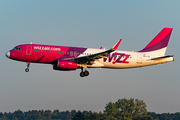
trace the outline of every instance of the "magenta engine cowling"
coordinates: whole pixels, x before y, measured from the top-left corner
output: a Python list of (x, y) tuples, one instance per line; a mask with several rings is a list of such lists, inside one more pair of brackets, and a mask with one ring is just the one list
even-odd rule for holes
[(56, 70), (66, 70), (64, 71), (68, 70), (66, 71), (71, 70), (76, 70), (78, 66), (77, 63), (73, 62), (74, 61), (64, 60), (58, 60), (58, 63), (53, 65), (53, 69)]

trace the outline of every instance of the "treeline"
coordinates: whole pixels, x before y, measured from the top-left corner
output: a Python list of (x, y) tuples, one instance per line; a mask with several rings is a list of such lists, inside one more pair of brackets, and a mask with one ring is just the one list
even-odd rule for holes
[[(100, 113), (88, 111), (82, 111), (84, 112), (74, 110), (70, 111), (66, 111), (60, 112), (59, 110), (55, 110), (52, 112), (49, 110), (43, 111), (45, 110), (38, 110), (40, 111), (34, 110), (26, 112), (20, 111), (22, 110), (18, 110), (12, 113), (11, 112), (7, 113), (5, 111), (4, 115), (3, 113), (0, 113), (0, 120), (118, 120), (120, 119), (110, 119), (111, 117), (108, 119), (107, 114), (106, 114), (99, 112)], [(147, 120), (153, 120), (152, 117), (145, 117), (150, 119), (145, 119)], [(140, 119), (143, 120), (145, 120), (144, 119)]]
[[(0, 116), (0, 120), (71, 120), (72, 117), (76, 115), (75, 114), (79, 113), (75, 110), (69, 111), (64, 111), (60, 112), (59, 110), (54, 110), (53, 112), (50, 110), (38, 110), (40, 111), (34, 110), (26, 112), (20, 111), (22, 110), (18, 110), (12, 113), (11, 112), (7, 113), (5, 111), (4, 115), (1, 111)], [(83, 113), (84, 114), (86, 111), (83, 112)]]
[(157, 119), (160, 120), (180, 120), (180, 112), (172, 113), (164, 113), (158, 114), (154, 112), (148, 112), (148, 115), (152, 116), (152, 117)]
[[(74, 110), (70, 111), (66, 111), (60, 112), (59, 110), (55, 110), (52, 112), (49, 110), (43, 111), (45, 110), (38, 110), (40, 111), (34, 110), (26, 112), (20, 111), (22, 110), (18, 110), (12, 113), (6, 113), (5, 111), (4, 115), (1, 111), (0, 116), (0, 120), (73, 120), (71, 119), (77, 120), (75, 119), (82, 120), (107, 120), (103, 114), (103, 113), (100, 112), (100, 113), (88, 111), (78, 111)], [(167, 113), (157, 114), (154, 112), (148, 112), (148, 115), (150, 115), (149, 120), (151, 120), (152, 118), (158, 120), (180, 120), (180, 114), (179, 112), (175, 113)], [(149, 119), (140, 119), (143, 120), (147, 120)], [(100, 118), (102, 119), (97, 119)]]
[(124, 99), (119, 99), (119, 100), (113, 103), (114, 102), (108, 102), (110, 103), (106, 104), (105, 109), (103, 112), (99, 112), (83, 111), (78, 111), (74, 110), (70, 111), (65, 111), (61, 112), (58, 110), (54, 110), (53, 112), (50, 110), (38, 110), (40, 111), (35, 110), (24, 112), (20, 110), (18, 110), (12, 113), (11, 112), (7, 113), (6, 112), (4, 113), (0, 112), (0, 120), (180, 120), (180, 114), (179, 112), (174, 114), (165, 113), (161, 114), (157, 114), (154, 112), (147, 112), (146, 104), (141, 100), (130, 98), (131, 99), (122, 98)]

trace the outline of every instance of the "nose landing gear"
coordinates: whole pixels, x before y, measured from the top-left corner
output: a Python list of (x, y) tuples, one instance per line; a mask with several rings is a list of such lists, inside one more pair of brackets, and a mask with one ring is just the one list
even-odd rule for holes
[(29, 70), (30, 62), (27, 62), (27, 69), (26, 67), (25, 72), (29, 72)]

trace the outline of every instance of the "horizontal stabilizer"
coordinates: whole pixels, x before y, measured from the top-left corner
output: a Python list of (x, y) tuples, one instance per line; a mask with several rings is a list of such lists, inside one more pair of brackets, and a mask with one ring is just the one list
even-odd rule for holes
[(175, 56), (173, 55), (166, 55), (168, 56), (164, 56), (155, 58), (149, 59), (152, 60), (156, 60), (166, 58)]

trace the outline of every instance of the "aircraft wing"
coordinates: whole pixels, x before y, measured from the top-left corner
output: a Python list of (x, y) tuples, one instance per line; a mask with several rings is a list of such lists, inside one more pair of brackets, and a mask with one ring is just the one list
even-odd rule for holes
[(111, 49), (101, 52), (89, 55), (85, 56), (75, 57), (77, 58), (71, 58), (67, 60), (72, 60), (78, 63), (83, 64), (84, 63), (91, 64), (91, 61), (95, 61), (95, 59), (99, 59), (105, 57), (107, 57), (108, 54), (116, 50), (118, 47), (122, 39), (120, 39)]

